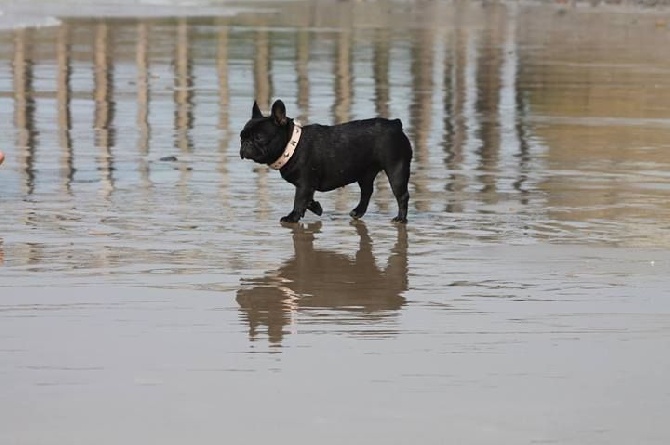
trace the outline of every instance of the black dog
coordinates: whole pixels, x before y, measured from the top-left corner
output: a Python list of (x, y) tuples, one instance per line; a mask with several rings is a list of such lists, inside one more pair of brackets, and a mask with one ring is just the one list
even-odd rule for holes
[(307, 209), (318, 215), (322, 213), (321, 205), (313, 199), (315, 191), (329, 191), (357, 181), (361, 189), (360, 203), (349, 214), (356, 219), (361, 218), (366, 212), (372, 192), (375, 178), (381, 170), (385, 171), (398, 204), (399, 210), (394, 222), (406, 223), (409, 196), (408, 186), (412, 148), (399, 119), (391, 120), (380, 118), (353, 121), (333, 126), (313, 124), (302, 127), (286, 116), (286, 110), (282, 101), (278, 100), (272, 105), (271, 116), (264, 117), (255, 101), (253, 106), (251, 119), (247, 122), (241, 133), (241, 156), (279, 170), (283, 178), (296, 186), (296, 191), (293, 210), (286, 216), (281, 218), (281, 222), (298, 222)]

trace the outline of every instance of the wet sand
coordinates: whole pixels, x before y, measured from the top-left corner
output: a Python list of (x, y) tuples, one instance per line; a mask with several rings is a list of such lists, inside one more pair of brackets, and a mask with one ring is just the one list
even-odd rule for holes
[[(668, 443), (670, 314), (670, 101), (670, 12), (624, 5), (428, 2), (327, 2), (177, 6), (44, 6), (0, 6), (0, 148), (7, 156), (0, 173), (0, 444), (275, 442), (279, 443), (660, 444)], [(332, 123), (378, 115), (401, 118), (414, 146), (408, 226), (390, 224), (396, 205), (385, 179), (379, 178), (369, 211), (360, 223), (347, 217), (359, 197), (355, 186), (318, 196), (325, 214), (286, 228), (278, 221), (292, 206), (293, 189), (277, 173), (239, 159), (238, 133), (250, 114), (254, 96), (266, 112), (274, 98), (283, 98), (289, 114), (306, 122)]]

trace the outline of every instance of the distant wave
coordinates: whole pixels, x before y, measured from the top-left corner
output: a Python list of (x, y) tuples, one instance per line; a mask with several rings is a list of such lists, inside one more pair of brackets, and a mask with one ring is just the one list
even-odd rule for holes
[(20, 2), (3, 5), (0, 11), (0, 30), (33, 27), (57, 26), (62, 23), (59, 18), (95, 17), (104, 18), (121, 17), (125, 18), (182, 17), (192, 16), (209, 17), (226, 17), (233, 16), (246, 12), (269, 13), (275, 10), (264, 6), (253, 5), (248, 6), (232, 5), (225, 2), (216, 3), (209, 0), (60, 0), (56, 2), (40, 0), (24, 0)]
[(28, 14), (4, 14), (6, 13), (0, 9), (0, 30), (18, 29), (40, 27), (52, 27), (61, 25), (62, 21), (56, 17), (50, 16), (44, 16)]

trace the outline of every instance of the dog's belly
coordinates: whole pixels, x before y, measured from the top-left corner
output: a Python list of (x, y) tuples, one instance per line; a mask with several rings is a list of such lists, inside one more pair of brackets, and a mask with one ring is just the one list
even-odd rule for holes
[(354, 183), (358, 182), (365, 176), (380, 171), (377, 166), (369, 162), (353, 165), (350, 164), (345, 167), (339, 166), (335, 164), (328, 166), (321, 170), (322, 174), (317, 178), (315, 187), (317, 191), (322, 192), (330, 191)]
[(331, 191), (335, 189), (340, 188), (352, 183), (357, 182), (357, 180), (349, 180), (347, 181), (335, 181), (321, 182), (316, 186), (316, 190), (320, 192), (326, 192)]

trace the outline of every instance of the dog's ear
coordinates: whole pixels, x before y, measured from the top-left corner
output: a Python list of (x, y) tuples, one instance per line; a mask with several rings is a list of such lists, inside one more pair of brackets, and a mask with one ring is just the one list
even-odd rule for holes
[(259, 118), (263, 117), (263, 116), (258, 105), (256, 101), (255, 100), (253, 105), (252, 112), (252, 119)]
[(273, 103), (271, 113), (274, 120), (276, 124), (282, 126), (286, 125), (287, 121), (286, 114), (286, 109), (284, 103), (280, 100), (278, 100)]

